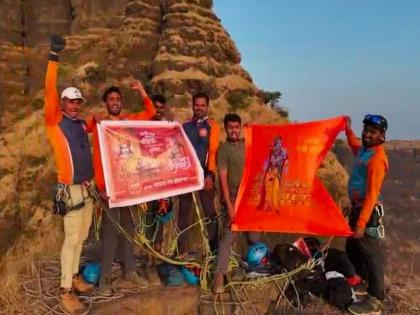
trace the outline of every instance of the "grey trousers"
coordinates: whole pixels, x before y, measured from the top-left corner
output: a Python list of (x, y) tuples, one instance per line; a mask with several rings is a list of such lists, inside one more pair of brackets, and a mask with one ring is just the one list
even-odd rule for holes
[[(355, 267), (357, 274), (359, 275), (368, 282), (368, 294), (375, 297), (380, 300), (384, 300), (385, 295), (384, 284), (384, 263), (380, 239), (374, 238), (365, 233), (363, 237), (359, 239), (348, 238), (346, 242), (346, 251), (349, 258)], [(361, 211), (361, 207), (352, 207), (349, 223), (351, 228), (354, 229)], [(371, 221), (372, 217), (367, 224)]]
[[(215, 194), (214, 190), (210, 191), (205, 191), (204, 189), (199, 192), (200, 200), (205, 214), (208, 218), (213, 219), (207, 226), (209, 242), (211, 250), (214, 251), (218, 246), (218, 225), (217, 220), (215, 220), (216, 215), (216, 211), (214, 202)], [(183, 230), (189, 226), (190, 226), (191, 222), (190, 222), (192, 206), (192, 194), (188, 193), (179, 196), (179, 202), (178, 225), (179, 229)], [(187, 235), (184, 233), (178, 238), (178, 249), (180, 253), (185, 252), (186, 248)]]
[[(112, 269), (112, 263), (114, 262), (119, 246), (122, 246), (123, 261), (125, 274), (128, 274), (136, 270), (136, 263), (134, 255), (134, 245), (126, 237), (121, 234), (108, 217), (109, 216), (104, 212), (103, 217), (101, 233), (101, 271), (102, 277), (107, 277), (111, 275)], [(122, 226), (132, 237), (134, 234), (135, 227), (128, 207), (123, 207), (119, 208), (107, 209), (112, 218)]]
[[(231, 221), (229, 217), (226, 217), (223, 228), (223, 236), (219, 243), (219, 247), (217, 259), (217, 265), (216, 272), (222, 273), (226, 275), (228, 267), (231, 248), (240, 232), (235, 232), (231, 231)], [(260, 234), (262, 233), (256, 232), (246, 232), (246, 236), (248, 245), (252, 245), (260, 240)]]

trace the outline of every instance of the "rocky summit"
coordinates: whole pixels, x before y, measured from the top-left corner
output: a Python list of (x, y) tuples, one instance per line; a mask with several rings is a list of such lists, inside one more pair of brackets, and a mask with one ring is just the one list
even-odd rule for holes
[(42, 105), (42, 88), (50, 35), (56, 33), (66, 36), (67, 46), (60, 64), (60, 83), (78, 85), (91, 103), (96, 103), (105, 86), (111, 84), (123, 84), (132, 76), (144, 81), (150, 93), (164, 93), (175, 106), (188, 106), (188, 96), (197, 91), (205, 91), (223, 106), (243, 107), (251, 103), (263, 104), (258, 88), (254, 85), (250, 76), (240, 65), (241, 57), (233, 41), (213, 11), (211, 0), (129, 0), (57, 1), (49, 0), (35, 1), (29, 0), (13, 1), (0, 1), (0, 42), (2, 53), (0, 59), (0, 86), (3, 103), (16, 114), (25, 115), (28, 103), (38, 107)]
[[(59, 75), (59, 88), (71, 85), (79, 87), (87, 100), (89, 110), (99, 108), (102, 92), (110, 85), (117, 85), (122, 88), (126, 110), (137, 109), (137, 97), (127, 86), (131, 78), (138, 78), (146, 85), (148, 93), (163, 93), (175, 109), (175, 116), (182, 120), (188, 115), (191, 94), (197, 91), (207, 92), (212, 98), (211, 115), (220, 121), (227, 110), (239, 111), (246, 122), (280, 123), (285, 121), (282, 117), (264, 104), (262, 94), (248, 73), (241, 65), (241, 56), (235, 44), (212, 9), (213, 0), (0, 0), (0, 104), (2, 111), (0, 123), (0, 273), (5, 280), (0, 286), (0, 310), (16, 310), (7, 313), (34, 313), (32, 300), (22, 295), (20, 283), (22, 273), (33, 273), (35, 269), (31, 261), (41, 253), (58, 253), (63, 237), (61, 222), (50, 213), (55, 174), (51, 148), (46, 138), (42, 112), (44, 93), (44, 82), (50, 35), (56, 33), (65, 36), (67, 45), (60, 58)], [(419, 229), (419, 143), (400, 142), (388, 145), (391, 169), (384, 188), (387, 215), (385, 219), (388, 240), (385, 244), (387, 266), (388, 310), (394, 314), (416, 313), (420, 265)], [(319, 171), (319, 175), (336, 201), (342, 205), (346, 204), (346, 182), (349, 176), (331, 153), (325, 160)], [(191, 291), (180, 291), (179, 295), (171, 295), (180, 308), (180, 313), (189, 313), (190, 307), (196, 309), (198, 296)], [(335, 152), (346, 169), (351, 166), (350, 154), (340, 146)], [(167, 306), (155, 303), (156, 296), (152, 294), (150, 303), (142, 306), (161, 310)], [(307, 314), (329, 313), (318, 309)], [(108, 311), (119, 312), (115, 303)], [(132, 307), (139, 308), (139, 304), (128, 302)], [(173, 309), (169, 308), (168, 314), (174, 314)]]

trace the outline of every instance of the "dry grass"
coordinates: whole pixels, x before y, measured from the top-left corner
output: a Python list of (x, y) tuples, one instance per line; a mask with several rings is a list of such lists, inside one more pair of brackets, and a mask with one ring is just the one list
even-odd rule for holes
[(21, 287), (19, 283), (15, 282), (0, 286), (0, 314), (34, 314), (33, 309), (33, 303), (29, 296), (22, 294)]
[(177, 81), (190, 79), (191, 80), (209, 80), (210, 78), (208, 75), (201, 71), (196, 69), (190, 68), (186, 70), (181, 72), (175, 71), (167, 71), (154, 77), (153, 76), (152, 82), (157, 82), (161, 80), (166, 80)]
[(23, 289), (22, 285), (23, 281), (33, 278), (35, 275), (35, 263), (40, 256), (45, 257), (56, 257), (59, 252), (63, 240), (62, 231), (61, 220), (49, 213), (44, 219), (38, 230), (34, 230), (32, 226), (23, 231), (21, 235), (14, 245), (9, 251), (0, 261), (0, 276), (2, 280), (0, 284), (0, 314), (36, 314), (37, 302), (32, 299)]
[(256, 87), (250, 82), (243, 77), (235, 74), (231, 74), (224, 77), (218, 78), (216, 80), (216, 87), (221, 90), (244, 90), (256, 92)]
[[(7, 131), (2, 133), (2, 146), (5, 150), (0, 158), (0, 163), (8, 169), (9, 174), (0, 179), (1, 186), (0, 199), (6, 203), (6, 207), (2, 209), (0, 221), (4, 219), (9, 228), (3, 232), (10, 233), (14, 231), (16, 235), (9, 240), (9, 250), (0, 259), (0, 309), (4, 314), (33, 314), (33, 308), (27, 296), (22, 293), (20, 284), (23, 278), (31, 275), (33, 262), (40, 253), (57, 253), (62, 239), (61, 224), (47, 210), (48, 204), (43, 193), (44, 184), (38, 184), (44, 181), (52, 172), (51, 161), (45, 161), (49, 149), (42, 124), (42, 111), (38, 110), (13, 126), (13, 131)], [(8, 217), (15, 221), (7, 221)], [(45, 205), (40, 207), (40, 202)]]

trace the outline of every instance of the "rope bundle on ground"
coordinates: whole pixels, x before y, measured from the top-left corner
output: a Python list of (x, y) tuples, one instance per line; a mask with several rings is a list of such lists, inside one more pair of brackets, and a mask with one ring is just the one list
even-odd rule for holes
[[(215, 314), (219, 314), (217, 306), (221, 307), (223, 315), (226, 306), (238, 306), (246, 313), (246, 307), (250, 306), (257, 315), (253, 300), (249, 296), (248, 289), (271, 283), (279, 291), (276, 303), (276, 309), (279, 305), (281, 300), (285, 300), (290, 307), (295, 307), (288, 299), (285, 293), (286, 289), (292, 286), (297, 298), (297, 307), (299, 307), (299, 297), (292, 277), (305, 270), (311, 270), (319, 261), (311, 259), (306, 263), (291, 271), (279, 274), (252, 279), (248, 278), (244, 280), (229, 280), (226, 287), (230, 292), (231, 301), (225, 302), (221, 295), (211, 296), (209, 282), (212, 277), (216, 262), (216, 256), (211, 253), (205, 226), (210, 223), (212, 219), (202, 218), (194, 193), (193, 199), (198, 220), (183, 231), (177, 230), (176, 236), (170, 245), (166, 255), (156, 251), (153, 247), (154, 236), (151, 240), (146, 237), (146, 229), (150, 226), (146, 225), (145, 217), (147, 210), (147, 205), (140, 205), (136, 207), (129, 207), (133, 220), (137, 222), (136, 235), (132, 236), (116, 221), (112, 217), (95, 189), (91, 189), (92, 196), (108, 218), (122, 235), (137, 246), (141, 247), (149, 254), (164, 262), (174, 265), (183, 266), (187, 265), (201, 268), (200, 279), (200, 302), (204, 304), (213, 304)], [(40, 306), (45, 314), (66, 314), (60, 307), (58, 295), (59, 290), (60, 268), (59, 260), (43, 260), (37, 262), (33, 278), (22, 282), (22, 288), (27, 295), (39, 301)], [(179, 236), (197, 225), (200, 227), (203, 251), (203, 256), (187, 260), (175, 256)], [(136, 293), (142, 291), (137, 289), (131, 290), (115, 290), (116, 294), (111, 297), (106, 297), (98, 295), (82, 296), (81, 298), (88, 306), (87, 314), (94, 304), (105, 303), (123, 297), (125, 293)], [(95, 211), (94, 222), (95, 236), (98, 240), (101, 221), (100, 213)], [(229, 263), (229, 270), (239, 267), (238, 256), (233, 254)], [(115, 265), (113, 272), (114, 280), (119, 280), (117, 274), (122, 272)], [(159, 222), (156, 226), (155, 237)], [(224, 216), (220, 215), (216, 219)], [(328, 246), (329, 242), (324, 249)]]
[[(60, 262), (58, 258), (56, 259), (39, 259), (34, 267), (34, 274), (30, 279), (26, 280), (21, 283), (22, 288), (26, 295), (38, 301), (38, 305), (44, 314), (52, 315), (55, 314), (59, 315), (66, 314), (61, 308), (59, 304), (59, 296)], [(136, 288), (130, 289), (117, 288), (115, 285), (117, 281), (121, 279), (122, 272), (118, 264), (113, 264), (113, 288), (116, 293), (110, 297), (107, 297), (100, 295), (95, 291), (88, 295), (83, 295), (79, 298), (89, 307), (85, 313), (88, 314), (94, 304), (106, 303), (121, 298), (126, 294), (140, 293), (142, 290)]]
[[(138, 246), (142, 247), (152, 255), (165, 262), (175, 265), (187, 265), (201, 267), (200, 280), (200, 287), (202, 294), (200, 298), (203, 303), (207, 301), (201, 298), (210, 292), (210, 288), (208, 283), (215, 265), (216, 257), (211, 252), (207, 236), (207, 230), (203, 227), (211, 222), (209, 218), (202, 218), (200, 212), (195, 195), (193, 193), (193, 199), (198, 220), (183, 231), (178, 230), (175, 238), (172, 242), (167, 256), (155, 251), (151, 244), (153, 240), (146, 239), (144, 218), (140, 214), (139, 223), (141, 226), (137, 229), (138, 233), (135, 237), (130, 236), (119, 223), (112, 219), (108, 212), (108, 209), (102, 204), (105, 213), (115, 226), (125, 237)], [(319, 260), (309, 259), (307, 263), (303, 264), (294, 270), (270, 276), (263, 277), (255, 279), (248, 279), (240, 281), (229, 281), (226, 286), (238, 299), (239, 302), (231, 302), (240, 305), (243, 309), (244, 303), (252, 305), (246, 289), (247, 286), (257, 286), (269, 283), (274, 283), (279, 292), (279, 296), (276, 303), (277, 308), (281, 298), (285, 299), (288, 305), (292, 307), (292, 303), (287, 299), (285, 292), (286, 288), (291, 285), (293, 287), (297, 297), (298, 307), (300, 306), (298, 293), (293, 281), (292, 277), (305, 270), (311, 270), (324, 258), (323, 254)], [(197, 225), (199, 225), (204, 249), (204, 259), (201, 261), (197, 259), (190, 261), (184, 261), (180, 259), (175, 259), (171, 257), (177, 250), (176, 246), (179, 236)], [(239, 263), (233, 257), (229, 264), (230, 270), (234, 267), (238, 267)], [(247, 297), (245, 302), (242, 302), (238, 291), (243, 290)], [(93, 195), (98, 202), (103, 203), (94, 190)], [(331, 241), (331, 237), (322, 251), (325, 252)], [(214, 306), (217, 304), (217, 295), (213, 301)], [(283, 287), (279, 284), (281, 280), (285, 283)], [(145, 209), (142, 209), (141, 213), (145, 214)], [(221, 298), (221, 304), (223, 309), (223, 302)], [(130, 209), (133, 216), (133, 208)]]

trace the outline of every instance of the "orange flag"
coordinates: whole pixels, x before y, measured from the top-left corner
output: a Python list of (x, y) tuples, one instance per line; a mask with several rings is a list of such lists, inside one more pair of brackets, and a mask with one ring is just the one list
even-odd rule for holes
[(232, 226), (232, 231), (262, 231), (324, 235), (349, 236), (351, 231), (341, 211), (316, 175), (317, 169), (332, 145), (338, 133), (344, 130), (345, 124), (344, 116), (325, 120), (305, 123), (284, 125), (255, 125), (245, 128), (246, 158), (245, 167), (235, 206), (236, 212)]

